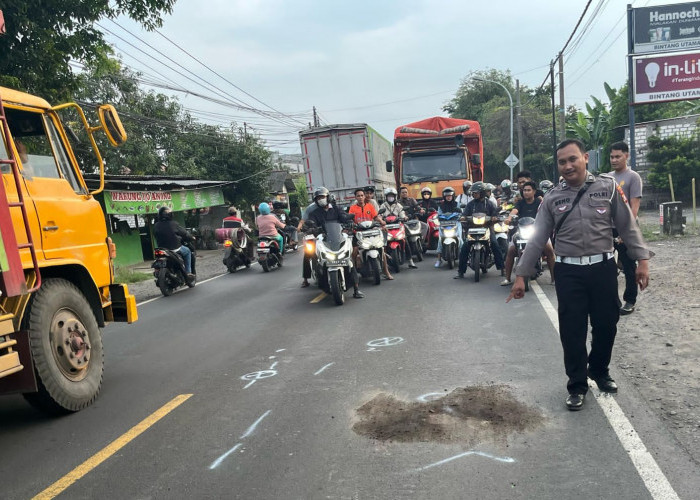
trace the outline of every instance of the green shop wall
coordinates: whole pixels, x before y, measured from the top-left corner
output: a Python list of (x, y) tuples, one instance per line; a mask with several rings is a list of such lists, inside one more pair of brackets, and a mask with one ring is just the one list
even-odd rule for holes
[(109, 235), (116, 246), (117, 254), (115, 261), (115, 266), (121, 267), (135, 264), (143, 262), (143, 254), (140, 236), (138, 230), (132, 230), (130, 234), (126, 234), (119, 232)]

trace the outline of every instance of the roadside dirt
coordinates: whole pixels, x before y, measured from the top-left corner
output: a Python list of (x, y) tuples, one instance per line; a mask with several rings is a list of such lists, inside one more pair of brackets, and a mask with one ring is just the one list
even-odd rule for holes
[(397, 400), (392, 394), (380, 393), (356, 410), (357, 419), (352, 428), (358, 434), (381, 441), (398, 442), (411, 442), (432, 441), (444, 443), (465, 443), (470, 447), (484, 441), (492, 441), (504, 443), (509, 434), (515, 432), (523, 432), (538, 426), (544, 421), (544, 417), (538, 410), (528, 407), (514, 398), (507, 387), (498, 385), (458, 388), (442, 397), (425, 402), (413, 402)]
[[(611, 369), (612, 376), (621, 372), (637, 387), (652, 409), (660, 416), (683, 449), (700, 465), (700, 237), (696, 234), (648, 242), (649, 248), (657, 254), (650, 260), (650, 284), (647, 290), (639, 294), (635, 312), (620, 319)], [(641, 219), (642, 227), (658, 228), (658, 213), (644, 213)], [(620, 297), (624, 291), (624, 275), (619, 275)], [(692, 214), (688, 213), (688, 221), (692, 222)]]

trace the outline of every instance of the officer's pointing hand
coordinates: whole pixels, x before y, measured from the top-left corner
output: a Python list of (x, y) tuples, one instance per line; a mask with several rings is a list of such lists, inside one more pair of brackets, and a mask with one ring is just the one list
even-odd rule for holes
[(506, 300), (506, 303), (510, 302), (513, 298), (520, 299), (524, 297), (525, 291), (525, 286), (524, 277), (520, 276), (516, 276), (516, 278), (511, 290), (510, 294)]
[(640, 290), (644, 290), (648, 286), (649, 282), (649, 275), (648, 260), (639, 260), (635, 275), (635, 279), (640, 288)]

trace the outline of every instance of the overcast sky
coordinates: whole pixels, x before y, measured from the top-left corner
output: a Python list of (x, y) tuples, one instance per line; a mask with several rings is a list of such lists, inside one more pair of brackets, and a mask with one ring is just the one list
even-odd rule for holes
[[(274, 109), (292, 116), (278, 121), (212, 103), (192, 95), (177, 93), (181, 103), (200, 119), (212, 123), (245, 122), (260, 133), (271, 148), (286, 152), (299, 152), (297, 129), (311, 120), (311, 108), (315, 105), (323, 123), (368, 123), (391, 141), (395, 127), (432, 116), (443, 115), (442, 108), (470, 72), (489, 69), (508, 70), (524, 85), (533, 88), (540, 85), (548, 72), (548, 65), (569, 37), (589, 0), (442, 0), (364, 1), (341, 2), (314, 0), (178, 0), (160, 32), (225, 78), (227, 82), (205, 69), (158, 33), (147, 33), (129, 21), (105, 21), (100, 24), (124, 39), (108, 36), (125, 63), (151, 80), (168, 81), (194, 92), (213, 96), (215, 90), (202, 88), (191, 74), (192, 82), (134, 48), (130, 43), (170, 66), (174, 64), (139, 40), (134, 35), (225, 92), (227, 102), (234, 96), (252, 107), (271, 110), (235, 88), (233, 84)], [(653, 0), (593, 0), (577, 34), (565, 55), (565, 103), (582, 107), (592, 94), (605, 99), (603, 81), (617, 88), (625, 82), (627, 45), (626, 4), (639, 7), (679, 3)], [(584, 36), (575, 43), (585, 26)], [(222, 113), (215, 115), (198, 111)]]

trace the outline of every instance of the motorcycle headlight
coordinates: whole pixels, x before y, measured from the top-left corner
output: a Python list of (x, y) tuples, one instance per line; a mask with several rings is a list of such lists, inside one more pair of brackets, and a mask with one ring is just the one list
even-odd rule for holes
[(501, 223), (496, 223), (494, 226), (494, 231), (497, 232), (506, 232), (507, 230), (507, 228)]
[(521, 228), (520, 229), (520, 234), (523, 239), (527, 239), (527, 240), (531, 239), (534, 234), (535, 230), (534, 226), (529, 226)]
[(232, 241), (230, 240), (225, 240), (224, 245), (224, 247), (231, 247), (232, 245)]
[(478, 217), (473, 217), (472, 220), (475, 225), (481, 225), (485, 224), (486, 221), (486, 217), (484, 216), (480, 216)]
[(315, 250), (315, 246), (313, 242), (308, 242), (305, 244), (305, 248), (308, 253), (313, 253)]
[(447, 229), (444, 229), (443, 232), (444, 236), (447, 237), (454, 237), (456, 233), (456, 228), (451, 228)]

